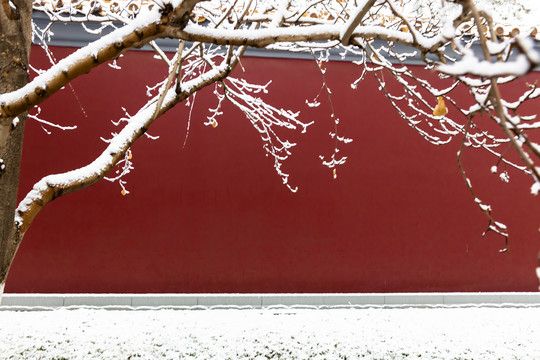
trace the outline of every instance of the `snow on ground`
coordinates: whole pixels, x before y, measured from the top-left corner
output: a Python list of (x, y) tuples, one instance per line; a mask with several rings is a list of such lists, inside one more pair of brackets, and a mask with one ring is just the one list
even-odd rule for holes
[(361, 359), (540, 359), (540, 308), (382, 308), (311, 310), (305, 309), (227, 310), (150, 310), (59, 309), (52, 311), (0, 311), (0, 359)]

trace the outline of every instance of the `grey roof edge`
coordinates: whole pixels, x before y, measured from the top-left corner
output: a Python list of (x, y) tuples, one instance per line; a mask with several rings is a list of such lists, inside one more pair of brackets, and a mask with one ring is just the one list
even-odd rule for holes
[[(97, 39), (100, 35), (94, 35), (87, 33), (79, 23), (55, 23), (51, 28), (54, 34), (48, 43), (49, 46), (72, 47), (82, 47)], [(302, 59), (313, 60), (313, 55), (309, 53), (297, 52), (292, 52), (249, 47), (245, 52), (245, 56), (272, 58), (295, 59)], [(343, 56), (343, 49), (333, 48), (329, 50), (329, 55), (328, 59), (334, 61), (357, 61), (362, 59), (357, 55), (351, 54), (350, 52)], [(155, 39), (156, 43), (166, 52), (176, 52), (178, 44), (178, 39)], [(33, 14), (33, 19), (38, 28), (44, 28), (49, 23), (49, 19), (47, 15), (41, 12), (35, 11)], [(405, 64), (412, 65), (425, 65), (418, 52), (415, 56), (409, 57), (404, 61)], [(415, 49), (399, 44), (394, 44), (394, 51), (399, 52), (408, 53), (417, 52)], [(540, 53), (540, 41), (534, 40), (534, 46), (535, 50)], [(481, 54), (481, 47), (472, 45), (475, 53)], [(150, 46), (146, 45), (139, 50), (153, 51)], [(381, 41), (374, 46), (384, 46), (384, 42)], [(540, 71), (540, 66), (535, 69), (535, 71)], [(34, 39), (36, 44), (40, 44), (38, 40)], [(91, 28), (92, 24), (87, 25)]]
[(483, 292), (475, 293), (466, 292), (454, 293), (449, 293), (335, 293), (285, 294), (281, 293), (263, 294), (12, 294), (8, 293), (3, 295), (0, 310), (40, 310), (58, 308), (72, 308), (91, 307), (115, 309), (145, 309), (166, 308), (189, 309), (248, 309), (271, 308), (311, 308), (318, 309), (381, 307), (385, 308), (414, 307), (464, 307), (473, 306), (510, 307), (540, 307), (540, 292)]

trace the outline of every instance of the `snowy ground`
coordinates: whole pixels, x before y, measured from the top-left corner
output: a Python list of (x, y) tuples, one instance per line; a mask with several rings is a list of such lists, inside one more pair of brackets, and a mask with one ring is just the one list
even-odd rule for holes
[(13, 311), (0, 311), (0, 359), (309, 359), (540, 359), (540, 308), (483, 308), (336, 309), (324, 310), (290, 309), (242, 310), (158, 310), (132, 311), (92, 309), (17, 312)]

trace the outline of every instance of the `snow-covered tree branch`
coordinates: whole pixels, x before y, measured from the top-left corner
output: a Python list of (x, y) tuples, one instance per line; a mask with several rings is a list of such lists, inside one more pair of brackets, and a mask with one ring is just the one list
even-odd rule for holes
[(123, 158), (132, 144), (146, 132), (155, 119), (197, 91), (211, 84), (224, 79), (236, 66), (244, 49), (240, 49), (230, 59), (195, 78), (181, 85), (180, 89), (163, 88), (164, 92), (153, 98), (136, 114), (130, 118), (129, 122), (110, 142), (105, 151), (90, 164), (75, 170), (61, 174), (49, 175), (40, 180), (21, 202), (18, 207), (15, 221), (20, 231), (24, 233), (40, 210), (49, 202), (60, 196), (88, 187), (100, 180)]
[[(11, 47), (17, 33), (17, 44), (28, 43), (32, 34), (47, 51), (47, 42), (53, 35), (51, 28), (54, 23), (79, 23), (89, 34), (106, 34), (58, 62), (53, 60), (50, 69), (39, 69), (39, 73), (32, 81), (28, 81), (29, 46), (18, 46), (22, 53), (0, 59), (0, 68), (17, 67), (26, 77), (21, 80), (6, 79), (9, 86), (0, 86), (0, 200), (11, 205), (1, 209), (0, 270), (0, 287), (4, 283), (11, 263), (24, 234), (40, 210), (53, 199), (91, 185), (102, 179), (117, 165), (126, 160), (132, 144), (141, 137), (157, 118), (204, 87), (214, 84), (218, 102), (206, 124), (216, 127), (223, 101), (228, 101), (244, 112), (261, 137), (264, 151), (274, 159), (274, 167), (284, 183), (294, 191), (281, 167), (295, 145), (281, 135), (279, 128), (308, 130), (310, 123), (302, 121), (298, 113), (264, 102), (258, 94), (270, 91), (267, 84), (252, 84), (232, 73), (247, 47), (265, 48), (272, 51), (305, 52), (312, 55), (321, 70), (324, 91), (331, 94), (324, 76), (324, 65), (331, 51), (358, 65), (358, 79), (351, 84), (354, 89), (368, 73), (374, 75), (390, 104), (410, 126), (429, 142), (440, 146), (457, 137), (462, 145), (458, 157), (459, 162), (465, 147), (481, 149), (493, 155), (495, 163), (512, 166), (532, 176), (532, 193), (540, 191), (540, 176), (537, 164), (540, 159), (540, 147), (529, 134), (540, 126), (535, 114), (521, 114), (522, 105), (540, 97), (540, 89), (531, 83), (512, 99), (503, 97), (499, 88), (522, 77), (540, 65), (540, 57), (524, 28), (523, 35), (509, 36), (501, 34), (488, 10), (477, 6), (472, 0), (460, 0), (422, 3), (414, 0), (276, 0), (260, 1), (248, 0), (222, 1), (218, 0), (94, 1), (80, 0), (66, 2), (51, 0), (2, 1), (0, 13), (0, 50)], [(44, 176), (17, 206), (12, 195), (17, 190), (22, 129), (27, 112), (81, 75), (124, 54), (127, 50), (149, 45), (157, 55), (157, 63), (165, 62), (169, 75), (150, 90), (148, 102), (134, 115), (120, 121), (125, 126), (110, 139), (105, 149), (89, 164), (65, 173)], [(332, 115), (335, 129), (329, 140), (335, 142), (335, 150), (328, 160), (322, 155), (323, 165), (328, 166), (336, 177), (336, 167), (345, 164), (346, 158), (338, 156), (339, 148), (351, 140), (338, 131), (339, 119)], [(476, 197), (461, 161), (459, 168), (476, 203), (489, 219), (489, 229), (508, 237), (506, 226), (496, 221), (488, 205)], [(178, 41), (177, 52), (171, 60), (154, 40), (168, 37)], [(30, 7), (47, 15), (50, 21), (44, 28), (30, 25)], [(423, 78), (409, 65), (409, 60), (420, 62), (437, 75)], [(460, 104), (454, 95), (459, 87), (468, 89), (472, 103)], [(519, 162), (499, 147), (511, 145), (519, 157)], [(488, 117), (495, 126), (486, 127), (480, 119)]]

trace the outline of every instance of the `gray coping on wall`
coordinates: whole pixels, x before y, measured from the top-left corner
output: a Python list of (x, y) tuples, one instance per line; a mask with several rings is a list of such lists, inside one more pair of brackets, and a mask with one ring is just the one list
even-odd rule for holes
[(172, 308), (195, 308), (199, 309), (218, 308), (238, 308), (243, 309), (281, 307), (329, 308), (368, 307), (426, 307), (459, 306), (540, 306), (540, 293), (524, 292), (506, 292), (502, 293), (488, 292), (484, 293), (381, 293), (369, 294), (349, 293), (339, 294), (335, 293), (325, 294), (8, 294), (3, 294), (1, 310), (7, 310), (21, 308), (48, 309), (66, 307), (100, 307), (124, 309), (151, 308), (161, 307)]
[[(78, 47), (82, 47), (95, 40), (102, 35), (93, 35), (84, 30), (80, 23), (54, 23), (51, 28), (53, 34), (47, 44), (51, 46)], [(249, 47), (245, 52), (245, 56), (273, 58), (284, 58), (305, 59), (312, 60), (314, 56), (310, 53), (294, 52), (281, 51)], [(338, 61), (354, 61), (361, 60), (359, 56), (348, 53), (346, 56), (342, 56), (343, 49), (332, 48), (329, 52), (329, 60)], [(178, 40), (165, 38), (155, 40), (162, 50), (168, 52), (177, 52)], [(49, 24), (49, 18), (45, 13), (34, 11), (33, 16), (34, 22), (38, 28), (43, 29)], [(415, 49), (401, 44), (396, 43), (392, 46), (397, 53), (411, 53), (416, 52)], [(408, 58), (405, 63), (413, 65), (426, 65), (417, 51), (416, 55)], [(472, 48), (477, 55), (481, 57), (482, 52), (481, 48), (475, 43)], [(386, 46), (386, 42), (382, 41), (375, 41), (375, 47)], [(534, 41), (534, 47), (540, 53), (540, 41)], [(85, 25), (89, 28), (97, 27), (100, 25), (90, 23)], [(145, 45), (140, 50), (152, 50), (150, 46)], [(39, 45), (39, 39), (35, 37), (34, 42)], [(103, 35), (111, 31), (107, 29), (102, 32)], [(535, 69), (540, 72), (540, 66)], [(395, 61), (391, 56), (390, 61)]]

